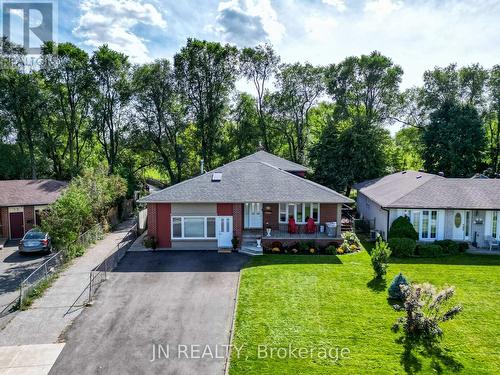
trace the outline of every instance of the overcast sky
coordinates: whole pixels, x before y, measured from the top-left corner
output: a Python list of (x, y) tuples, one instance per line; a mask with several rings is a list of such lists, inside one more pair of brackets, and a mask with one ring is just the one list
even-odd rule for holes
[(500, 63), (500, 0), (220, 0), (59, 0), (59, 41), (71, 41), (89, 51), (104, 43), (129, 55), (133, 62), (142, 62), (162, 57), (171, 58), (190, 37), (227, 42), (240, 46), (250, 46), (265, 42), (272, 43), (285, 62), (305, 61), (323, 65), (341, 61), (345, 56), (364, 54), (378, 49), (404, 68), (404, 87), (420, 84), (423, 71), (437, 65), (443, 66), (453, 62), (463, 65), (478, 62), (487, 67)]

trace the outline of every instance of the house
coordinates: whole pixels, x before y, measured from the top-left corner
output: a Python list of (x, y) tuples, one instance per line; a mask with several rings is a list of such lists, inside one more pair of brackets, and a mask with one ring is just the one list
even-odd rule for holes
[[(148, 216), (148, 235), (157, 238), (159, 248), (168, 249), (180, 249), (212, 250), (232, 247), (231, 241), (235, 236), (240, 240), (264, 235), (266, 228), (270, 228), (272, 233), (264, 238), (270, 240), (308, 238), (305, 229), (307, 218), (313, 218), (317, 226), (316, 232), (308, 237), (329, 239), (324, 231), (326, 223), (336, 223), (340, 221), (342, 205), (354, 201), (334, 191), (304, 178), (308, 168), (263, 151), (241, 158), (194, 178), (182, 182), (138, 200), (138, 202), (147, 204)], [(297, 233), (291, 235), (287, 229), (289, 218), (293, 218), (299, 227)], [(333, 238), (340, 238), (340, 225), (337, 225)]]
[(41, 220), (41, 211), (45, 209), (56, 200), (67, 185), (67, 182), (45, 179), (39, 180), (4, 180), (0, 181), (0, 237), (7, 239), (18, 239), (23, 237), (25, 232), (40, 224)]
[(362, 218), (371, 221), (371, 226), (386, 238), (391, 224), (397, 217), (405, 216), (409, 218), (419, 235), (420, 241), (431, 241), (445, 239), (470, 242), (479, 246), (488, 246), (490, 237), (500, 238), (500, 179), (483, 179), (447, 178), (437, 175), (422, 172), (410, 171), (403, 171), (377, 179), (363, 182), (354, 186), (358, 193), (357, 198), (357, 209)]

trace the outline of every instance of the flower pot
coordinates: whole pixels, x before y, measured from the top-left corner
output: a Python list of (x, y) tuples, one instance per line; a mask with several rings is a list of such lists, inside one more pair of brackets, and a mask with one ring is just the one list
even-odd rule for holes
[(261, 248), (261, 239), (257, 239), (256, 241), (257, 243), (257, 248)]
[(273, 229), (269, 228), (266, 228), (266, 235), (267, 237), (271, 237), (271, 230)]

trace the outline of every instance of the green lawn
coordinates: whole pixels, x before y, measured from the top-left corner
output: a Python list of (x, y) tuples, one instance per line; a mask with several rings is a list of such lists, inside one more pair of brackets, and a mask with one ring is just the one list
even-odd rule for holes
[[(403, 334), (391, 332), (391, 326), (400, 314), (394, 311), (387, 301), (386, 286), (373, 281), (369, 255), (363, 252), (357, 254), (341, 256), (301, 256), (267, 255), (251, 259), (242, 272), (233, 344), (243, 348), (238, 356), (236, 350), (232, 351), (230, 374), (259, 375), (266, 374), (393, 373), (439, 373), (438, 369), (447, 374), (458, 369), (463, 373), (486, 374), (498, 373), (500, 361), (500, 257), (463, 255), (445, 258), (392, 260), (387, 277), (388, 283), (400, 270), (415, 282), (430, 282), (437, 286), (454, 285), (456, 289), (455, 302), (463, 304), (464, 310), (455, 320), (443, 324), (444, 338), (441, 344), (441, 353), (426, 354), (420, 347), (407, 348), (406, 353), (414, 357), (411, 361), (402, 359), (405, 351), (399, 340)], [(270, 348), (290, 348), (304, 347), (317, 352), (326, 347), (350, 348), (349, 358), (336, 361), (319, 355), (306, 355), (307, 359), (291, 358), (280, 359), (276, 350), (271, 359)], [(259, 345), (267, 345), (267, 349), (261, 346), (261, 358), (257, 358)]]

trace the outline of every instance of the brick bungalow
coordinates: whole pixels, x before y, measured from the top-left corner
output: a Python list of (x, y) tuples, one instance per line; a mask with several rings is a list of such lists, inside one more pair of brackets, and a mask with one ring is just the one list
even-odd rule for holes
[[(333, 237), (326, 237), (325, 224), (331, 222), (340, 222), (342, 204), (352, 203), (352, 200), (332, 190), (304, 178), (308, 168), (260, 150), (259, 152), (229, 163), (197, 177), (182, 182), (140, 199), (139, 203), (147, 203), (148, 217), (148, 235), (157, 238), (159, 248), (181, 250), (214, 250), (231, 246), (232, 237), (245, 238), (263, 236), (267, 239), (297, 239), (316, 238), (323, 236), (326, 240), (340, 237), (340, 224), (336, 227)], [(308, 236), (305, 230), (307, 219), (312, 217), (317, 227), (315, 233)], [(287, 229), (289, 218), (294, 218), (299, 231), (291, 236)], [(271, 235), (266, 237), (266, 228), (271, 228)]]
[(45, 209), (56, 200), (68, 183), (62, 181), (42, 179), (44, 180), (4, 180), (0, 181), (0, 238), (11, 239), (17, 239), (22, 238), (27, 231), (40, 224), (40, 212)]

